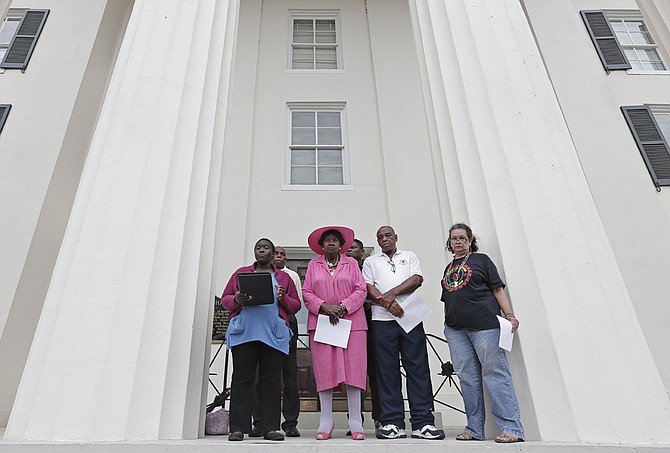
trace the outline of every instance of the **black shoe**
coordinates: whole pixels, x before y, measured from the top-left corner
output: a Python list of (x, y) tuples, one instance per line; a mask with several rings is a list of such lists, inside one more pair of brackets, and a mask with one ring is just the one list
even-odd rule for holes
[(345, 434), (345, 436), (347, 436), (351, 437), (352, 435), (352, 433), (350, 429), (349, 428)]
[(277, 431), (269, 431), (263, 435), (264, 440), (279, 441), (283, 441), (284, 439), (284, 435)]
[(263, 434), (260, 427), (258, 426), (254, 426), (249, 434), (249, 437), (262, 437), (263, 435)]
[(244, 439), (244, 435), (243, 433), (239, 431), (235, 431), (235, 432), (230, 433), (228, 437), (228, 441), (241, 441)]
[(301, 435), (296, 426), (291, 426), (283, 429), (287, 437), (300, 437)]

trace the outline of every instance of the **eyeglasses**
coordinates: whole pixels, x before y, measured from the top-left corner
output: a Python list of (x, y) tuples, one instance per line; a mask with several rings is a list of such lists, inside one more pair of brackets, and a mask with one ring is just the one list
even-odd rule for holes
[(391, 260), (386, 261), (391, 265), (391, 269), (394, 274), (396, 272), (396, 268), (395, 263)]
[(455, 238), (450, 238), (450, 242), (457, 243), (469, 242), (467, 241), (470, 240), (466, 237), (457, 237), (459, 238), (453, 237)]

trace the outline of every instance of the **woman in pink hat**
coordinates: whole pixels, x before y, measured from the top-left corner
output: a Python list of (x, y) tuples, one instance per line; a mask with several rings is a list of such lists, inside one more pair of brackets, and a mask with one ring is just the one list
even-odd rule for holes
[[(334, 427), (332, 412), (332, 401), (333, 389), (344, 382), (345, 385), (349, 411), (349, 426), (353, 440), (363, 440), (364, 436), (360, 409), (361, 405), (361, 392), (366, 386), (366, 367), (367, 359), (366, 344), (367, 326), (363, 305), (367, 295), (366, 284), (359, 269), (357, 261), (344, 255), (354, 241), (354, 233), (350, 228), (339, 226), (326, 226), (318, 229), (311, 233), (308, 239), (309, 247), (320, 256), (309, 262), (303, 289), (303, 297), (305, 305), (309, 311), (308, 320), (308, 328), (313, 367), (321, 408), (320, 424), (318, 429), (317, 440), (325, 440), (330, 438)], [(314, 337), (319, 314), (330, 317), (330, 323), (336, 325), (341, 318), (351, 320), (352, 324), (347, 347), (342, 348), (314, 341)]]

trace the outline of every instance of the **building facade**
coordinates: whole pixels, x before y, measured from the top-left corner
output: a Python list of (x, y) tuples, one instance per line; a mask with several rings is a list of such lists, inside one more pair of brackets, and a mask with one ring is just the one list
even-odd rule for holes
[(0, 275), (0, 419), (10, 440), (132, 440), (193, 438), (202, 435), (212, 303), (234, 269), (253, 260), (252, 245), (266, 235), (298, 256), (304, 250), (308, 233), (325, 224), (349, 224), (366, 245), (373, 247), (378, 226), (391, 223), (399, 234), (399, 247), (416, 251), (426, 279), (420, 293), (434, 308), (426, 330), (441, 335), (440, 277), (449, 256), (443, 248), (451, 225), (462, 220), (472, 225), (483, 249), (499, 266), (521, 325), (510, 360), (529, 440), (670, 444), (670, 360), (664, 350), (670, 339), (666, 256), (670, 253), (670, 153), (670, 4), (663, 0), (95, 0), (1, 0), (0, 67)]

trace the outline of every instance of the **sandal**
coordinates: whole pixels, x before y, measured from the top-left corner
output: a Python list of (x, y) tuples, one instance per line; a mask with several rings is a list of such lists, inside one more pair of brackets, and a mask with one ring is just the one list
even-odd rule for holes
[(334, 422), (333, 425), (330, 431), (331, 432), (318, 432), (316, 436), (316, 440), (327, 440), (331, 438), (334, 428)]
[(351, 434), (353, 440), (364, 440), (365, 438), (365, 434), (362, 432), (352, 432), (352, 436)]
[(524, 439), (520, 438), (520, 437), (510, 433), (508, 433), (504, 432), (495, 437), (495, 442), (498, 443), (509, 443), (524, 442)]
[(456, 438), (456, 440), (463, 441), (467, 441), (480, 440), (475, 438), (468, 432), (461, 432), (463, 433), (457, 435)]

